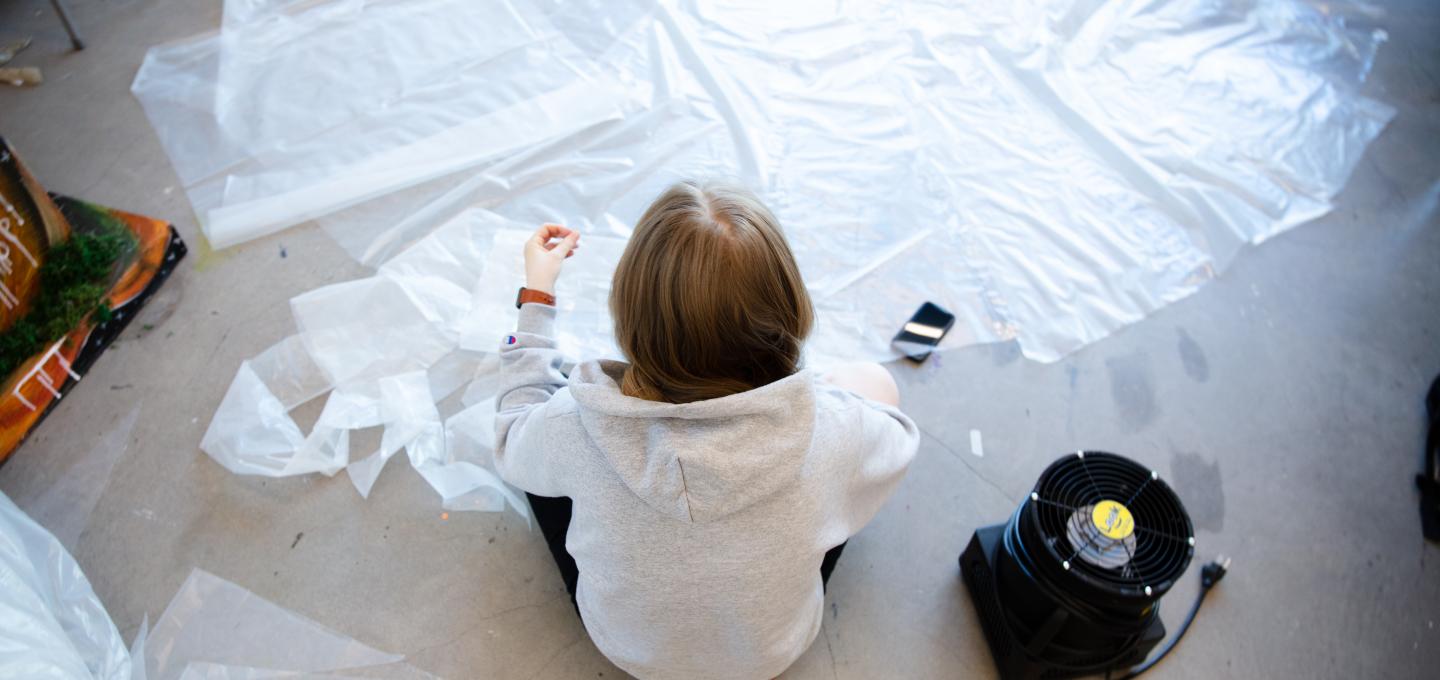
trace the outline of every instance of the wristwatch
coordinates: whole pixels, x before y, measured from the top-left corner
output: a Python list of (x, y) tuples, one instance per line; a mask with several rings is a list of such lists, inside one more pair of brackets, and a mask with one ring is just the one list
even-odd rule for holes
[(530, 303), (536, 303), (554, 306), (557, 300), (554, 295), (542, 291), (521, 287), (517, 293), (516, 308), (519, 309), (523, 304)]

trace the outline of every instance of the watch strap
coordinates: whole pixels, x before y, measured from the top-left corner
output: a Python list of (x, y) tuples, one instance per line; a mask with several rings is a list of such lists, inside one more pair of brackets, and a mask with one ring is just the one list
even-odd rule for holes
[(557, 300), (554, 295), (542, 291), (521, 287), (517, 294), (516, 307), (519, 308), (524, 304), (529, 303), (536, 303), (554, 306)]

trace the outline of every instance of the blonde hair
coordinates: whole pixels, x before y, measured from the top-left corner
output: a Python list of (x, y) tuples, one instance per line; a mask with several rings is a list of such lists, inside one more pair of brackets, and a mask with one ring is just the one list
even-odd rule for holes
[(630, 363), (621, 385), (624, 394), (654, 401), (684, 403), (720, 397), (762, 386), (793, 374), (799, 369), (802, 345), (813, 325), (813, 308), (792, 253), (776, 219), (754, 194), (740, 187), (715, 183), (686, 182), (672, 186), (656, 199), (641, 218), (615, 270), (610, 299), (617, 343)]

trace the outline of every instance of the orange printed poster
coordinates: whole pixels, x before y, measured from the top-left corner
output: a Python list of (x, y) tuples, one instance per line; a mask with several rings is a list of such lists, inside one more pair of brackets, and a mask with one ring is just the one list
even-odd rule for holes
[(5, 141), (0, 138), (0, 334), (9, 333), (43, 301), (41, 271), (51, 250), (76, 235), (123, 231), (133, 237), (133, 245), (124, 249), (109, 273), (104, 303), (110, 314), (88, 313), (60, 337), (46, 338), (34, 354), (4, 376), (0, 389), (0, 463), (7, 459), (50, 410), (81, 379), (107, 346), (114, 341), (166, 279), (188, 249), (167, 222), (88, 203), (77, 199), (46, 193)]

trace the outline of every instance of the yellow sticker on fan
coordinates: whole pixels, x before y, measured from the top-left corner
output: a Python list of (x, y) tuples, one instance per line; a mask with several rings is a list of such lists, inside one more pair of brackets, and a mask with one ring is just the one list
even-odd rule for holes
[(1128, 538), (1134, 532), (1134, 522), (1132, 514), (1125, 506), (1118, 502), (1109, 500), (1102, 500), (1094, 506), (1092, 513), (1092, 521), (1101, 534), (1108, 538), (1118, 540)]

